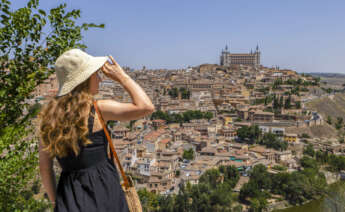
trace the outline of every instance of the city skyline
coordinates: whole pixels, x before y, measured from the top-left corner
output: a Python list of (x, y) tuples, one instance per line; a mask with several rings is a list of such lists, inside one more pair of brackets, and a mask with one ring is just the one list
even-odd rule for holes
[[(84, 40), (87, 47), (87, 52), (96, 56), (112, 54), (120, 65), (138, 69), (144, 66), (149, 69), (165, 68), (170, 69), (186, 68), (188, 66), (195, 66), (206, 63), (213, 64), (218, 64), (222, 49), (227, 45), (232, 53), (248, 53), (255, 45), (260, 45), (261, 55), (261, 64), (268, 67), (273, 67), (277, 66), (303, 72), (345, 73), (345, 63), (343, 59), (345, 55), (345, 39), (344, 16), (345, 2), (335, 1), (330, 5), (322, 1), (299, 1), (279, 2), (270, 0), (257, 2), (245, 1), (221, 1), (213, 2), (187, 1), (173, 1), (160, 2), (148, 1), (142, 2), (138, 1), (122, 2), (91, 1), (87, 3), (78, 0), (76, 1), (41, 1), (40, 5), (45, 9), (49, 9), (63, 2), (67, 2), (67, 10), (74, 9), (81, 9), (81, 17), (79, 22), (105, 23), (105, 29), (91, 29), (84, 33)], [(12, 3), (15, 8), (23, 7), (26, 3), (17, 1)]]

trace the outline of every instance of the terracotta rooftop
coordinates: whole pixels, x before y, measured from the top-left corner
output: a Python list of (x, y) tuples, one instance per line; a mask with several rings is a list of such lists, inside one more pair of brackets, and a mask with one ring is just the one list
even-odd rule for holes
[(169, 143), (171, 140), (171, 138), (165, 138), (167, 139), (163, 139), (158, 142), (166, 144)]
[(152, 141), (156, 140), (159, 136), (163, 134), (165, 131), (164, 129), (157, 129), (159, 130), (149, 132), (148, 134), (144, 136), (144, 140), (148, 140)]
[(157, 120), (152, 120), (152, 122), (165, 123), (167, 121), (160, 119), (155, 119)]

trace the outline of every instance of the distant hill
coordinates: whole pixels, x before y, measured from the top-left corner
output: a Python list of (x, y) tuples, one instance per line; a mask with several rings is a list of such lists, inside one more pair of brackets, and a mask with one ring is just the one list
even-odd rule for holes
[(337, 117), (343, 117), (344, 121), (345, 119), (345, 93), (337, 93), (337, 94), (325, 97), (318, 98), (311, 101), (306, 104), (307, 108), (309, 108), (318, 111), (324, 118), (324, 120), (327, 120), (327, 116), (331, 116), (335, 121)]
[(314, 138), (337, 138), (337, 131), (334, 127), (330, 125), (325, 122), (323, 125), (320, 125), (308, 127), (290, 127), (286, 128), (286, 133), (294, 133), (300, 135), (304, 134), (305, 133)]
[[(334, 126), (334, 124), (338, 117), (342, 117), (345, 121), (345, 93), (337, 93), (334, 95), (330, 95), (315, 99), (310, 102), (306, 103), (306, 108), (317, 111), (323, 116), (324, 121), (324, 125), (311, 127), (307, 129), (302, 128), (290, 129), (290, 131), (297, 133), (304, 131), (310, 135), (317, 137), (336, 138), (338, 133)], [(332, 126), (326, 123), (328, 116), (332, 117), (332, 122), (333, 122)]]
[(304, 73), (315, 77), (319, 77), (334, 78), (332, 77), (336, 78), (338, 77), (345, 78), (345, 74), (341, 73), (320, 73), (317, 72), (313, 73)]
[(330, 88), (338, 90), (344, 89), (345, 81), (345, 74), (341, 73), (306, 73), (311, 75), (314, 77), (320, 77), (321, 79), (322, 87), (326, 88)]

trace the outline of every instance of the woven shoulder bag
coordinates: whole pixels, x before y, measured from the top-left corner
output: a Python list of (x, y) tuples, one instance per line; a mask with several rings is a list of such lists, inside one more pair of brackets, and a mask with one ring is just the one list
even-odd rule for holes
[(97, 113), (100, 121), (102, 125), (108, 141), (112, 154), (115, 158), (121, 173), (123, 179), (123, 183), (121, 185), (126, 197), (126, 198), (130, 212), (142, 212), (142, 208), (140, 200), (136, 190), (132, 179), (131, 176), (126, 176), (123, 169), (116, 152), (113, 144), (109, 135), (108, 131), (104, 122), (101, 114), (98, 108), (95, 100), (94, 99), (93, 103)]

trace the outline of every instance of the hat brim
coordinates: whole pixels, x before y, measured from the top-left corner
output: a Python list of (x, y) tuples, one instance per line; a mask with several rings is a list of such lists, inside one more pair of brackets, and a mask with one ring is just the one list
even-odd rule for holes
[(76, 76), (71, 80), (66, 82), (60, 87), (58, 92), (56, 96), (62, 96), (72, 91), (73, 89), (86, 80), (94, 73), (102, 67), (108, 59), (108, 57), (92, 57), (84, 67), (83, 69), (84, 69), (83, 73)]

